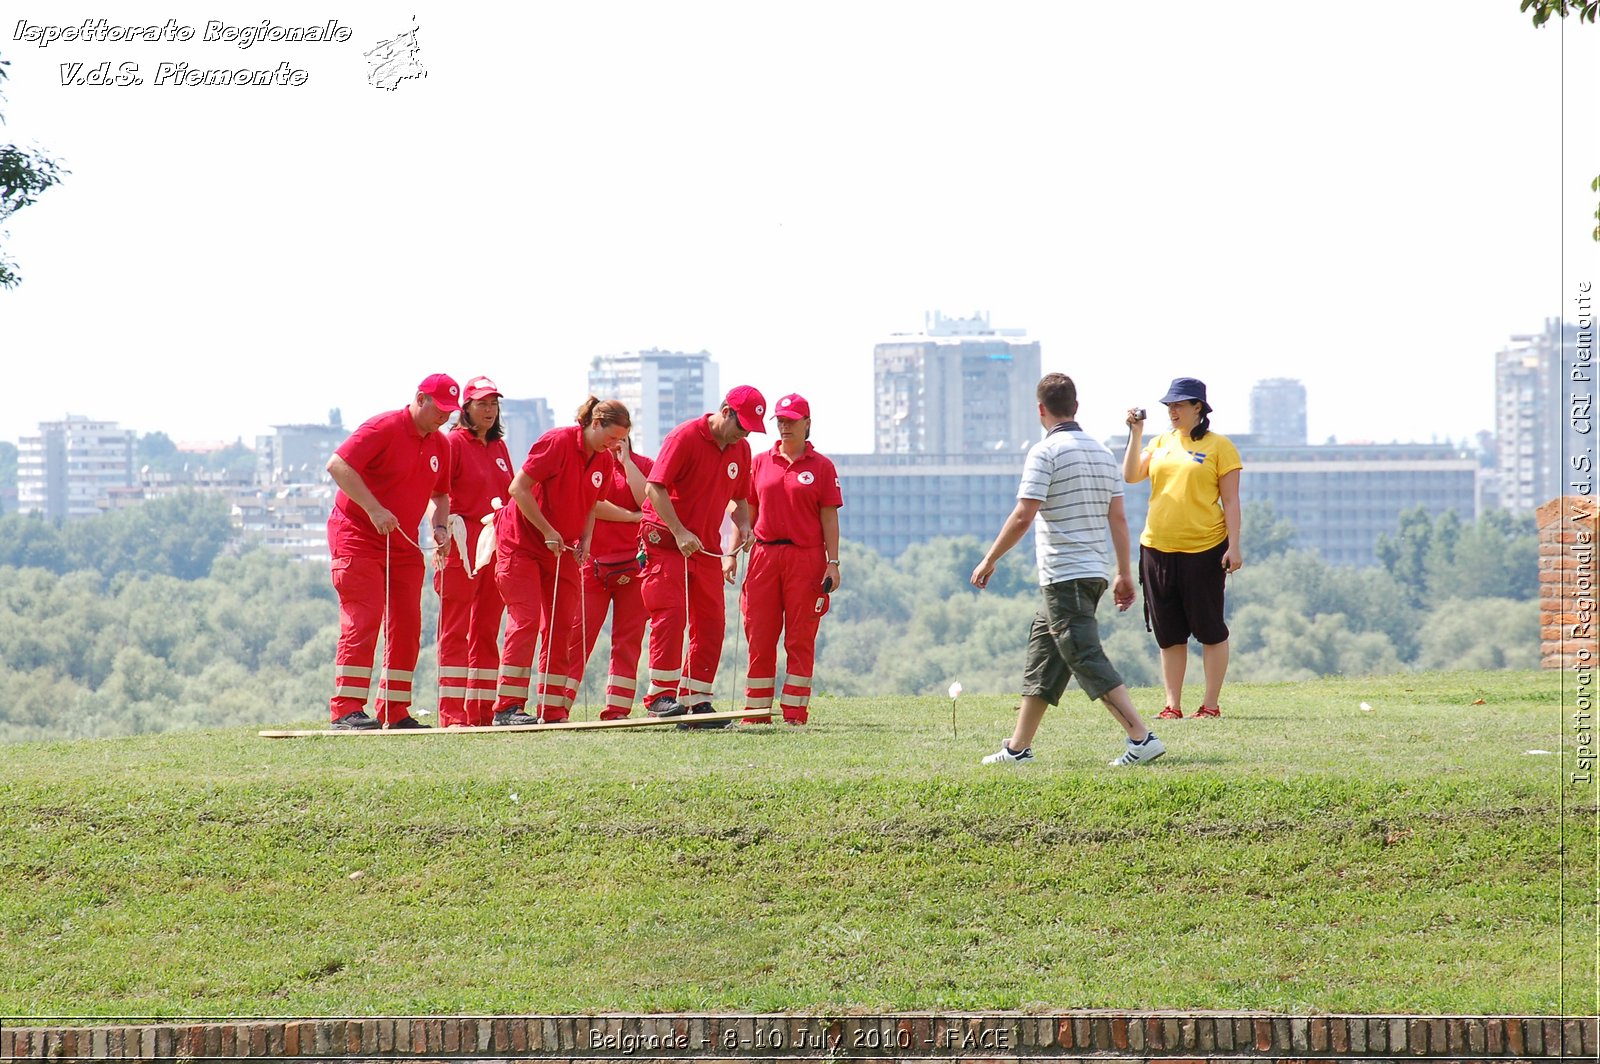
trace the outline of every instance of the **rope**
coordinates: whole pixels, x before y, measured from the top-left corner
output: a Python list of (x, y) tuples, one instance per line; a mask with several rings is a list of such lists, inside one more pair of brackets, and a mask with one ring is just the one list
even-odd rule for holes
[[(389, 689), (390, 675), (389, 663), (392, 638), (392, 628), (390, 602), (390, 537), (385, 535), (384, 598), (383, 625), (383, 649), (382, 668), (380, 674), (380, 701), (384, 701), (387, 709), (386, 697)], [(386, 730), (390, 727), (388, 721), (381, 719), (385, 714), (379, 713), (381, 730)]]

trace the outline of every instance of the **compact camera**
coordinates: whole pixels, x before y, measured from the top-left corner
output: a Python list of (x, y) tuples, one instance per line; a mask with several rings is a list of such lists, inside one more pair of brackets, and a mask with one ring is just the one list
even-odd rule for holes
[(1145, 421), (1147, 416), (1147, 412), (1145, 408), (1134, 408), (1132, 414), (1135, 420), (1141, 422)]

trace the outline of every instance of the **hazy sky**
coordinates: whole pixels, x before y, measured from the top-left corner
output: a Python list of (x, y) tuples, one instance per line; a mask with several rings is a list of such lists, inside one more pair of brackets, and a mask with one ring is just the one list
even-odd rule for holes
[[(490, 19), (453, 3), (252, 5), (131, 2), (96, 6), (23, 0), (8, 6), (0, 57), (11, 61), (3, 135), (60, 157), (72, 176), (8, 224), (25, 283), (0, 297), (1, 440), (71, 411), (186, 440), (253, 438), (276, 422), (320, 421), (337, 405), (349, 424), (404, 402), (425, 373), (491, 374), (510, 396), (546, 395), (561, 413), (578, 406), (593, 355), (651, 346), (712, 352), (724, 381), (810, 396), (819, 447), (839, 452), (871, 449), (872, 344), (922, 324), (924, 310), (990, 311), (997, 326), (1026, 328), (1043, 343), (1044, 365), (1078, 379), (1086, 428), (1108, 436), (1129, 404), (1153, 405), (1174, 375), (1208, 380), (1220, 431), (1246, 431), (1249, 386), (1263, 376), (1298, 376), (1309, 388), (1312, 440), (1459, 438), (1492, 426), (1492, 354), (1510, 336), (1567, 310), (1580, 277), (1599, 281), (1588, 177), (1600, 172), (1600, 28), (1570, 24), (1535, 30), (1513, 0), (1445, 5), (1358, 0), (1337, 4), (1004, 2), (618, 3), (501, 5)], [(16, 24), (74, 24), (99, 16), (123, 25), (175, 21), (198, 30), (191, 43), (26, 43)], [(309, 74), (302, 87), (156, 86), (158, 63), (273, 69), (283, 60)], [(284, 25), (343, 23), (348, 43), (203, 43), (205, 22), (262, 16)], [(409, 28), (414, 13), (427, 77), (385, 92), (367, 85), (365, 50)], [(139, 63), (143, 86), (61, 86), (61, 63)]]

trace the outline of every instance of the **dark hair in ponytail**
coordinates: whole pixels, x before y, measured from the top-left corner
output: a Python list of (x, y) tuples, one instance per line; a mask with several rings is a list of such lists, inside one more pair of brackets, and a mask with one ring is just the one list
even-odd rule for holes
[(631, 417), (626, 406), (618, 400), (601, 400), (591, 394), (579, 408), (576, 415), (576, 423), (584, 428), (588, 428), (593, 424), (598, 424), (604, 427), (619, 426), (626, 428), (632, 428)]
[(1194, 428), (1189, 435), (1192, 440), (1197, 442), (1201, 440), (1206, 436), (1210, 429), (1209, 414), (1209, 410), (1206, 410), (1204, 404), (1202, 404), (1202, 412)]

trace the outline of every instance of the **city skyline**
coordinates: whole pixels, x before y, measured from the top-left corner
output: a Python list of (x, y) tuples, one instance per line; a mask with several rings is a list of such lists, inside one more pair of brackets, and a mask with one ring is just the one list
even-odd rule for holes
[[(1157, 1), (1139, 14), (1026, 1), (990, 10), (892, 1), (866, 9), (830, 3), (753, 9), (729, 3), (508, 10), (490, 24), (438, 2), (414, 6), (426, 77), (383, 92), (366, 84), (363, 52), (413, 24), (378, 4), (281, 5), (275, 21), (349, 26), (350, 41), (309, 44), (33, 43), (4, 38), (6, 137), (57, 156), (73, 173), (5, 225), (24, 283), (0, 298), (13, 401), (0, 411), (0, 440), (71, 412), (188, 440), (252, 440), (278, 422), (317, 422), (339, 406), (348, 425), (402, 404), (425, 373), (489, 374), (513, 397), (546, 397), (559, 419), (579, 404), (593, 358), (647, 348), (710, 352), (727, 384), (809, 396), (818, 447), (846, 454), (873, 449), (873, 346), (938, 311), (1028, 330), (1043, 364), (1077, 379), (1090, 432), (1115, 433), (1128, 405), (1152, 406), (1173, 376), (1198, 375), (1210, 385), (1220, 432), (1246, 432), (1252, 383), (1279, 376), (1305, 382), (1309, 441), (1469, 439), (1494, 426), (1493, 359), (1509, 338), (1572, 314), (1573, 281), (1595, 275), (1592, 121), (1529, 101), (1600, 99), (1599, 31), (1559, 22), (1537, 31), (1513, 1), (1450, 12), (1373, 3), (1259, 13)], [(140, 61), (271, 68), (284, 59), (310, 73), (305, 85), (251, 88), (62, 86), (62, 63)], [(217, 14), (197, 3), (134, 1), (116, 20), (202, 24)], [(19, 17), (51, 22), (44, 6)]]

